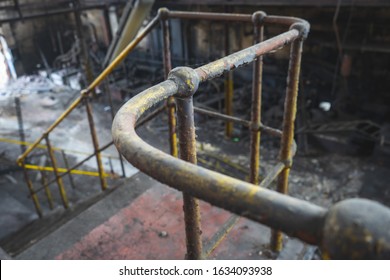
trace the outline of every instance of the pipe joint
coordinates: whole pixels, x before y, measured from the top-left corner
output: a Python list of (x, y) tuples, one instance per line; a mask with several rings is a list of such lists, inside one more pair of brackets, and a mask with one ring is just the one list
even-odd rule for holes
[(176, 97), (183, 98), (187, 98), (192, 96), (197, 90), (199, 85), (200, 79), (196, 71), (191, 68), (187, 67), (177, 67), (170, 71), (168, 75), (168, 79), (173, 81), (177, 86), (178, 90), (176, 95), (174, 96)]
[(87, 89), (82, 89), (84, 90), (81, 90), (80, 94), (82, 99), (83, 98), (84, 98), (88, 96), (90, 92), (91, 91)]
[(291, 168), (293, 163), (293, 162), (292, 158), (288, 159), (287, 159), (283, 161), (283, 163), (285, 166), (285, 168)]
[(262, 125), (259, 123), (257, 123), (251, 122), (250, 126), (250, 130), (254, 132), (257, 132), (261, 130)]
[(307, 21), (303, 20), (302, 21), (295, 23), (290, 26), (290, 30), (295, 29), (298, 31), (299, 31), (300, 37), (303, 40), (305, 40), (308, 36), (310, 29), (310, 25)]
[(252, 17), (252, 21), (254, 24), (255, 25), (259, 25), (263, 24), (264, 21), (267, 16), (268, 15), (264, 12), (262, 11), (258, 11), (254, 13), (253, 13)]
[(169, 17), (169, 13), (170, 13), (169, 9), (165, 8), (160, 8), (158, 11), (158, 15), (161, 20), (167, 20)]
[(166, 103), (166, 106), (169, 108), (174, 108), (176, 107), (176, 103), (174, 99), (173, 98), (169, 98)]

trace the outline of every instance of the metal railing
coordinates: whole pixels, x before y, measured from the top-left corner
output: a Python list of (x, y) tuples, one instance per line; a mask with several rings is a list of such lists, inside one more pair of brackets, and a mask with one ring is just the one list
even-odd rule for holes
[[(138, 94), (122, 106), (115, 117), (112, 128), (114, 143), (122, 155), (132, 164), (142, 171), (160, 182), (183, 192), (187, 255), (187, 259), (201, 259), (207, 257), (234, 224), (235, 217), (231, 218), (215, 236), (212, 243), (203, 248), (201, 234), (200, 213), (197, 199), (201, 199), (214, 205), (273, 228), (271, 244), (274, 251), (280, 251), (282, 247), (282, 236), (281, 231), (321, 248), (324, 258), (390, 258), (390, 210), (378, 203), (362, 199), (351, 199), (338, 203), (328, 210), (310, 203), (288, 196), (288, 177), (296, 147), (293, 138), (302, 47), (303, 42), (309, 30), (309, 25), (306, 21), (296, 18), (269, 16), (262, 12), (257, 12), (252, 15), (177, 12), (160, 9), (159, 16), (162, 22), (164, 37), (164, 57), (166, 80)], [(253, 22), (255, 45), (195, 69), (187, 67), (180, 67), (170, 70), (169, 31), (168, 20), (173, 18), (186, 19), (202, 19), (218, 21), (236, 21)], [(194, 112), (241, 124), (249, 128), (251, 132), (251, 183), (246, 182), (197, 166)], [(193, 107), (193, 94), (197, 91), (199, 83), (205, 82), (254, 61), (251, 121), (244, 120), (198, 108)], [(291, 44), (282, 132), (263, 125), (260, 118), (261, 94), (262, 56)], [(136, 121), (150, 108), (164, 100), (168, 100), (171, 150), (171, 156), (145, 143), (135, 132)], [(281, 137), (279, 161), (268, 175), (258, 184), (260, 132), (269, 133)], [(270, 23), (291, 26), (288, 31), (263, 42), (263, 26)], [(177, 105), (177, 134), (179, 145), (180, 159), (175, 158), (177, 154), (175, 109)], [(277, 178), (277, 192), (264, 188)]]
[[(43, 217), (43, 212), (37, 193), (44, 190), (51, 209), (53, 204), (53, 199), (48, 188), (50, 184), (56, 182), (58, 187), (64, 209), (69, 209), (69, 203), (62, 178), (70, 173), (74, 173), (74, 170), (95, 156), (96, 160), (101, 187), (103, 191), (107, 189), (107, 184), (106, 180), (107, 174), (104, 173), (101, 157), (101, 152), (113, 145), (113, 140), (100, 148), (92, 111), (92, 107), (89, 99), (91, 94), (94, 90), (126, 57), (138, 45), (140, 41), (148, 35), (159, 22), (159, 16), (156, 16), (135, 38), (100, 74), (88, 87), (80, 92), (80, 96), (75, 99), (72, 103), (58, 118), (38, 139), (28, 146), (27, 150), (17, 159), (18, 165), (22, 167), (24, 172), (24, 177), (36, 210), (39, 217)], [(94, 152), (73, 166), (65, 168), (58, 168), (56, 158), (49, 137), (51, 132), (66, 119), (69, 114), (79, 106), (85, 104)], [(35, 149), (46, 147), (51, 163), (52, 167), (39, 166), (28, 164), (28, 158)], [(41, 171), (53, 171), (55, 178), (49, 182), (44, 178), (41, 188), (35, 189), (29, 176), (28, 171), (29, 169)], [(165, 108), (160, 108), (139, 122), (140, 126), (151, 119)], [(125, 171), (121, 155), (119, 157), (123, 176), (125, 176)], [(113, 110), (111, 94), (108, 90), (108, 94), (111, 110)], [(41, 144), (42, 140), (46, 142), (44, 145)]]
[[(339, 203), (327, 210), (313, 204), (287, 196), (288, 188), (288, 177), (296, 147), (293, 138), (301, 54), (303, 41), (309, 31), (309, 24), (303, 20), (291, 17), (270, 16), (258, 11), (252, 15), (234, 14), (178, 12), (160, 9), (157, 15), (137, 36), (126, 48), (79, 96), (51, 127), (19, 157), (18, 162), (24, 168), (25, 178), (38, 213), (40, 213), (39, 202), (26, 169), (26, 157), (45, 140), (55, 175), (55, 179), (62, 195), (64, 207), (68, 205), (61, 178), (92, 157), (96, 157), (101, 185), (103, 190), (107, 188), (100, 153), (113, 143), (99, 147), (91, 107), (88, 96), (137, 45), (156, 26), (161, 23), (163, 31), (165, 81), (139, 94), (126, 103), (118, 112), (114, 120), (112, 129), (114, 142), (120, 153), (132, 164), (145, 173), (159, 181), (183, 192), (188, 259), (198, 259), (207, 257), (225, 236), (237, 220), (237, 216), (232, 216), (211, 241), (203, 247), (201, 235), (200, 213), (197, 199), (201, 199), (219, 207), (269, 226), (275, 230), (272, 235), (271, 246), (276, 251), (280, 251), (282, 246), (282, 231), (311, 244), (319, 245), (325, 257), (334, 258), (390, 258), (390, 231), (388, 226), (390, 222), (390, 210), (380, 204), (364, 200), (355, 199)], [(171, 70), (169, 19), (176, 19), (245, 22), (253, 24), (255, 45), (198, 68), (181, 67)], [(197, 160), (196, 155), (194, 119), (194, 111), (232, 123), (238, 123), (248, 128), (251, 134), (251, 148), (250, 183), (217, 173), (195, 165)], [(251, 120), (249, 121), (199, 108), (194, 108), (192, 97), (200, 83), (214, 78), (241, 66), (254, 62)], [(260, 118), (261, 96), (262, 56), (290, 44), (291, 45), (284, 118), (282, 131), (263, 125)], [(85, 103), (95, 152), (84, 160), (60, 175), (49, 139), (49, 135), (81, 102)], [(150, 120), (168, 108), (170, 156), (148, 145), (137, 136), (135, 128)], [(260, 183), (258, 172), (260, 164), (260, 133), (267, 133), (281, 138), (280, 160)], [(263, 42), (263, 29), (265, 24), (277, 24), (289, 27), (289, 30)], [(166, 99), (166, 103), (147, 115), (145, 111)], [(265, 189), (276, 179), (278, 180), (277, 192)], [(180, 149), (180, 159), (175, 158), (179, 155), (177, 145)], [(178, 123), (176, 124), (176, 106)]]

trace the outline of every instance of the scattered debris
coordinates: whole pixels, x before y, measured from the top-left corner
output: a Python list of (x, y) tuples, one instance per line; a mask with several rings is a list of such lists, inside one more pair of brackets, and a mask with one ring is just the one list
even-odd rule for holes
[(9, 99), (7, 98), (26, 95), (40, 93), (46, 93), (73, 92), (74, 90), (69, 87), (55, 84), (52, 80), (46, 77), (39, 75), (32, 75), (28, 76), (22, 76), (15, 80), (11, 81), (5, 85), (0, 88), (0, 100)]
[(168, 237), (168, 233), (166, 231), (162, 231), (158, 233), (158, 236), (162, 238), (167, 238)]

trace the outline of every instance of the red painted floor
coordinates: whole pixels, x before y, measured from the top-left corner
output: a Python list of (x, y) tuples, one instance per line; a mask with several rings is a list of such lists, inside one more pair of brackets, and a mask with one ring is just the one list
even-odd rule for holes
[[(118, 212), (108, 220), (91, 231), (78, 242), (61, 254), (55, 259), (183, 259), (185, 254), (185, 237), (181, 193), (161, 185), (159, 185), (148, 190), (129, 205)], [(266, 258), (263, 252), (269, 241), (269, 230), (265, 227), (242, 218), (227, 237), (214, 252), (211, 258), (224, 259), (261, 259)], [(211, 237), (226, 220), (230, 217), (230, 213), (205, 203), (201, 202), (202, 225), (203, 239), (206, 240)]]

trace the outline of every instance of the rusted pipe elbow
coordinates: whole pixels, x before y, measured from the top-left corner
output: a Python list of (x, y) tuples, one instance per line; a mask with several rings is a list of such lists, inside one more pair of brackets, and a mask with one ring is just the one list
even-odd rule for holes
[(194, 69), (187, 67), (179, 67), (172, 69), (168, 75), (168, 80), (172, 80), (177, 86), (178, 89), (178, 93), (174, 96), (178, 97), (185, 98), (191, 97), (197, 90), (200, 82), (200, 79), (197, 73)]
[(158, 15), (160, 19), (165, 20), (169, 18), (169, 16), (170, 12), (168, 8), (163, 7), (163, 8), (158, 9)]
[(261, 11), (257, 11), (252, 14), (252, 21), (254, 24), (255, 25), (259, 25), (263, 24), (265, 17), (266, 19), (267, 14), (265, 12)]
[(308, 36), (310, 29), (310, 25), (307, 21), (303, 20), (300, 20), (300, 22), (297, 22), (293, 24), (290, 26), (290, 30), (295, 29), (299, 31), (300, 37), (301, 39), (305, 40)]

